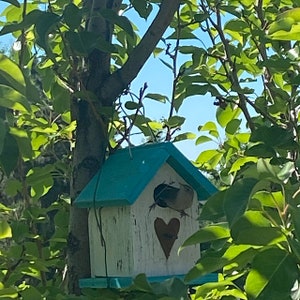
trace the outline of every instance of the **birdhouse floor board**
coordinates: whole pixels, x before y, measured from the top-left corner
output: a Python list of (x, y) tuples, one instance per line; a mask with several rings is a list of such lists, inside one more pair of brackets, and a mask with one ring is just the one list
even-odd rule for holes
[[(130, 286), (133, 282), (133, 278), (129, 277), (99, 277), (95, 278), (88, 278), (80, 279), (79, 282), (80, 288), (124, 288)], [(215, 273), (211, 273), (189, 282), (187, 285), (191, 286), (195, 286), (210, 282), (217, 282), (219, 276)], [(174, 275), (172, 276), (157, 276), (147, 277), (148, 282), (152, 283), (157, 282), (162, 282), (166, 280), (174, 277), (184, 280), (185, 275)]]

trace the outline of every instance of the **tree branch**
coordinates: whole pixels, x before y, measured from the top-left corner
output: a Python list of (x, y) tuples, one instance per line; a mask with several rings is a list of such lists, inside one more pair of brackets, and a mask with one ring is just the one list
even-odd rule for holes
[(112, 74), (102, 84), (97, 92), (98, 97), (100, 97), (103, 105), (110, 106), (112, 103), (132, 81), (137, 75), (151, 54), (167, 28), (180, 4), (181, 0), (163, 0), (157, 15), (139, 43), (132, 51), (123, 67)]

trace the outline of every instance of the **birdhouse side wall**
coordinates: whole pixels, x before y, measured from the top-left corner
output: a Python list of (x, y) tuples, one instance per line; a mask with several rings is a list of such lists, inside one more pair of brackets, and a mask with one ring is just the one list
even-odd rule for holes
[[(90, 254), (91, 260), (91, 273), (92, 277), (111, 276), (128, 276), (128, 274), (132, 274), (133, 263), (132, 248), (133, 248), (132, 233), (130, 219), (130, 206), (122, 206), (120, 207), (105, 207), (101, 209), (91, 209), (89, 215)], [(101, 237), (101, 231), (102, 229), (103, 241)], [(95, 214), (96, 211), (97, 217)]]
[[(154, 204), (153, 191), (158, 185), (164, 183), (169, 184), (175, 182), (189, 185), (182, 177), (180, 177), (166, 162), (146, 187), (138, 199), (131, 207), (131, 217), (133, 244), (133, 259), (134, 267), (132, 276), (136, 275), (140, 273), (144, 273), (148, 276), (163, 276), (185, 274), (192, 268), (200, 256), (200, 245), (188, 247), (178, 254), (178, 250), (185, 240), (199, 229), (199, 224), (198, 220), (199, 212), (199, 204), (195, 190), (192, 206), (185, 211), (187, 215), (183, 216), (178, 212), (169, 208), (164, 208), (157, 206), (150, 210), (150, 206)], [(163, 250), (155, 230), (155, 219), (162, 219), (167, 226), (172, 219), (177, 219), (180, 224), (180, 228), (174, 243), (167, 258)]]

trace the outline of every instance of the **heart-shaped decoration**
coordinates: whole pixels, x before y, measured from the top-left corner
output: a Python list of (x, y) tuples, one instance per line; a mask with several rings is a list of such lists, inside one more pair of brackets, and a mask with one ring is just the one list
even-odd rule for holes
[(178, 233), (180, 228), (180, 221), (176, 218), (172, 218), (167, 225), (162, 218), (156, 218), (155, 222), (154, 220), (154, 225), (155, 231), (161, 246), (167, 259), (169, 258), (170, 254), (170, 252), (173, 246), (175, 241), (178, 237)]

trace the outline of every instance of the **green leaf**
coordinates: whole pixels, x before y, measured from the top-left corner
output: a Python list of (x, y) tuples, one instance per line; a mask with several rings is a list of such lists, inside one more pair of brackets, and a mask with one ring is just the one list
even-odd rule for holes
[(6, 134), (4, 141), (3, 151), (2, 152), (0, 156), (0, 165), (2, 169), (3, 169), (7, 176), (13, 171), (17, 164), (19, 156), (19, 150), (18, 145), (16, 141), (12, 136), (11, 134)]
[(112, 23), (117, 25), (121, 28), (132, 37), (134, 37), (134, 33), (133, 28), (129, 20), (124, 16), (120, 16), (114, 11), (110, 9), (104, 9), (100, 11), (100, 14), (106, 19)]
[(23, 95), (25, 95), (25, 82), (23, 74), (21, 70), (16, 63), (15, 63), (6, 56), (2, 54), (0, 54), (0, 84), (2, 85), (6, 85), (17, 91)]
[(174, 277), (158, 283), (152, 283), (151, 285), (153, 289), (153, 292), (157, 295), (167, 295), (173, 299), (184, 299), (186, 296), (186, 285), (179, 279), (175, 277)]
[(196, 137), (196, 135), (194, 133), (190, 132), (187, 132), (180, 134), (175, 137), (174, 142), (182, 141), (184, 140), (191, 139), (195, 139)]
[(226, 191), (224, 202), (224, 210), (231, 229), (234, 224), (245, 212), (249, 201), (252, 195), (253, 187), (257, 184), (257, 180), (253, 178), (247, 178), (236, 181), (231, 187), (229, 187)]
[(207, 226), (199, 230), (187, 239), (180, 248), (179, 251), (188, 246), (200, 243), (210, 242), (216, 240), (222, 239), (231, 237), (230, 236), (230, 232), (228, 228), (224, 222), (223, 224), (217, 225), (219, 224)]
[(0, 240), (6, 238), (10, 238), (12, 237), (12, 233), (11, 228), (7, 221), (5, 220), (0, 220)]
[(224, 30), (227, 31), (235, 31), (237, 32), (250, 31), (249, 26), (247, 23), (239, 19), (233, 19), (229, 21), (224, 25)]
[(32, 285), (28, 287), (21, 291), (20, 292), (19, 294), (21, 295), (23, 300), (38, 299), (42, 299), (43, 297), (43, 295)]
[(241, 157), (235, 160), (232, 165), (229, 171), (229, 173), (233, 173), (238, 171), (242, 168), (241, 167), (250, 162), (256, 163), (258, 159), (258, 158), (249, 156), (251, 157), (245, 156), (247, 157)]
[(79, 8), (74, 4), (73, 3), (69, 3), (69, 4), (65, 6), (63, 14), (64, 19), (66, 23), (72, 30), (76, 29), (80, 26), (82, 19), (81, 12)]
[(147, 98), (158, 101), (164, 103), (166, 103), (166, 101), (169, 101), (168, 97), (164, 95), (153, 93), (150, 93), (146, 94), (145, 98)]
[(254, 198), (258, 200), (261, 204), (262, 205), (268, 207), (272, 207), (280, 210), (283, 211), (285, 207), (285, 202), (284, 197), (281, 191), (273, 192), (263, 190), (255, 193)]
[(277, 178), (277, 171), (273, 165), (271, 164), (269, 159), (265, 159), (261, 158), (257, 161), (257, 171), (261, 179), (265, 178), (269, 178), (269, 177), (273, 178)]
[(138, 274), (133, 280), (133, 284), (130, 288), (130, 289), (144, 292), (149, 293), (153, 293), (153, 290), (146, 277), (145, 274)]
[(245, 289), (250, 299), (262, 300), (267, 299), (277, 300), (290, 299), (291, 290), (295, 282), (298, 278), (298, 270), (297, 265), (289, 253), (281, 249), (273, 247), (275, 248), (270, 248), (258, 253), (253, 262), (252, 267), (246, 280)]
[(199, 131), (209, 131), (209, 135), (210, 134), (215, 137), (218, 138), (219, 136), (218, 130), (216, 124), (214, 122), (210, 121), (209, 121), (202, 126), (199, 126)]
[(31, 111), (31, 109), (30, 105), (25, 97), (16, 90), (15, 89), (5, 85), (0, 84), (0, 106), (8, 108), (22, 112), (27, 113)]
[(240, 218), (235, 222), (231, 229), (231, 235), (233, 239), (236, 244), (243, 244), (259, 246), (264, 246), (279, 243), (286, 240), (281, 232), (280, 228), (272, 227), (272, 223), (264, 217), (262, 212), (256, 211), (248, 211)]
[(70, 93), (67, 89), (62, 87), (61, 85), (56, 82), (54, 82), (50, 91), (53, 101), (53, 105), (54, 111), (60, 114), (70, 110)]
[(198, 137), (196, 141), (196, 145), (197, 145), (208, 142), (212, 141), (212, 138), (205, 136), (201, 136), (199, 137)]
[(267, 158), (276, 157), (276, 153), (274, 149), (271, 147), (267, 145), (263, 144), (257, 144), (253, 145), (250, 145), (248, 149), (247, 148), (244, 154), (247, 156), (254, 156), (263, 158)]
[(183, 117), (177, 116), (173, 116), (169, 118), (165, 123), (171, 128), (179, 127), (180, 126), (185, 122), (185, 118)]
[(185, 282), (188, 282), (195, 279), (210, 273), (215, 272), (219, 270), (225, 265), (228, 263), (228, 260), (223, 257), (222, 258), (223, 252), (221, 251), (219, 252), (209, 252), (208, 254), (204, 254), (199, 260), (193, 268), (186, 274), (185, 278)]
[(207, 202), (204, 205), (201, 211), (200, 216), (200, 220), (214, 221), (215, 222), (219, 220), (221, 218), (225, 216), (224, 207), (223, 209), (226, 190), (222, 190), (224, 191), (219, 191), (208, 198)]
[(292, 221), (295, 230), (295, 234), (298, 240), (300, 241), (300, 207), (295, 207), (289, 206), (289, 210), (291, 211)]
[(1, 1), (9, 3), (17, 7), (20, 7), (20, 3), (16, 0), (3, 0)]
[(202, 152), (201, 152), (199, 156), (197, 157), (196, 162), (198, 165), (203, 166), (207, 166), (211, 169), (214, 169), (218, 164), (223, 156), (223, 152), (222, 154), (219, 150), (206, 150)]
[(16, 299), (18, 296), (18, 292), (16, 288), (12, 287), (10, 287), (6, 288), (0, 289), (0, 298), (7, 299)]
[(141, 104), (131, 101), (127, 101), (125, 104), (125, 108), (129, 110), (136, 110), (140, 108), (141, 106)]
[(3, 27), (0, 32), (0, 36), (8, 33), (12, 33), (21, 30), (26, 29), (31, 26), (35, 24), (40, 19), (43, 14), (43, 12), (39, 10), (34, 10), (27, 13), (22, 21), (23, 22), (10, 24), (3, 26)]
[(26, 177), (26, 182), (31, 188), (31, 196), (36, 200), (40, 198), (42, 196), (46, 194), (53, 185), (54, 181), (51, 172), (55, 171), (54, 170), (54, 166), (52, 165), (47, 165), (43, 167), (37, 167), (30, 169)]
[(186, 98), (191, 96), (200, 95), (205, 95), (209, 90), (209, 86), (208, 84), (204, 85), (192, 84), (186, 87), (186, 92), (185, 96)]
[(92, 50), (97, 49), (104, 52), (109, 53), (115, 52), (116, 49), (113, 45), (106, 41), (100, 36), (92, 32), (82, 31), (84, 32), (71, 32), (69, 31), (65, 33), (66, 38), (70, 44), (74, 51), (75, 51), (79, 54), (77, 55), (82, 55), (84, 56), (90, 53), (91, 53)]
[(152, 4), (145, 0), (130, 0), (130, 2), (134, 8), (142, 18), (147, 19), (150, 14), (152, 10)]
[(196, 22), (200, 22), (205, 21), (208, 17), (209, 19), (209, 14), (207, 13), (197, 13), (199, 14), (195, 14), (194, 17), (194, 18)]
[(294, 162), (287, 162), (287, 163), (283, 165), (279, 172), (277, 172), (277, 178), (283, 182), (290, 178), (290, 177), (295, 170), (295, 167)]
[(25, 159), (30, 159), (33, 157), (33, 153), (32, 148), (30, 136), (29, 136), (27, 131), (13, 127), (9, 129), (12, 136), (13, 135), (18, 145), (19, 151)]
[(48, 41), (49, 39), (49, 34), (53, 27), (59, 22), (61, 17), (58, 15), (51, 12), (42, 12), (42, 14), (35, 24), (35, 29), (37, 34), (37, 38), (36, 42), (49, 54), (47, 55), (53, 56), (51, 52), (49, 51), (50, 49)]
[(5, 139), (7, 132), (7, 128), (3, 119), (1, 117), (0, 120), (0, 156), (3, 150)]
[[(197, 287), (195, 298), (196, 299), (215, 299), (210, 297), (210, 295), (214, 294), (218, 295), (216, 299), (247, 299), (246, 295), (241, 291), (237, 288), (235, 288), (235, 286), (231, 281), (227, 280), (221, 280), (223, 281), (213, 282), (209, 282)], [(229, 297), (233, 295), (233, 298)]]
[(271, 147), (277, 147), (281, 149), (285, 149), (289, 150), (294, 149), (297, 147), (294, 142), (294, 138), (293, 133), (290, 129), (286, 129), (278, 126), (266, 127), (268, 126), (261, 126), (254, 131), (253, 131), (250, 138), (250, 142), (262, 142), (268, 146)]
[(183, 40), (185, 39), (189, 39), (196, 40), (199, 38), (194, 34), (193, 34), (191, 29), (187, 27), (183, 27), (183, 29), (182, 27), (179, 33), (180, 33), (179, 35), (177, 31), (175, 31), (165, 39), (173, 39), (177, 40), (178, 38)]
[(173, 67), (168, 63), (160, 58), (158, 59), (167, 67), (171, 70), (173, 70)]
[(9, 178), (11, 179), (7, 180), (5, 189), (5, 193), (9, 196), (13, 197), (17, 195), (17, 193), (22, 191), (22, 183), (18, 180), (13, 178)]
[(248, 245), (239, 245), (231, 244), (225, 252), (223, 256), (224, 258), (228, 260), (228, 265), (225, 266), (226, 270), (225, 272), (228, 274), (236, 269), (240, 270), (245, 267), (246, 267), (252, 262), (253, 258), (261, 248), (260, 246)]
[(226, 133), (231, 134), (229, 135), (234, 135), (238, 130), (240, 128), (241, 120), (235, 119), (232, 120), (227, 123), (229, 124), (227, 124), (225, 129)]
[(6, 212), (14, 210), (13, 209), (8, 207), (1, 203), (0, 204), (0, 212)]
[(228, 123), (232, 120), (237, 118), (240, 115), (241, 111), (240, 109), (236, 108), (233, 109), (230, 104), (225, 107), (225, 109), (218, 107), (216, 114), (216, 117), (219, 124), (224, 128), (225, 128)]

